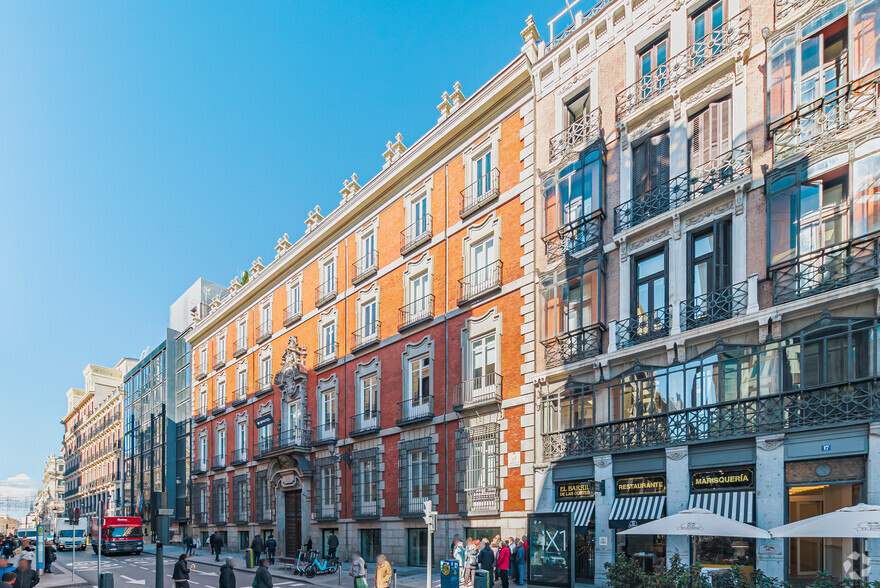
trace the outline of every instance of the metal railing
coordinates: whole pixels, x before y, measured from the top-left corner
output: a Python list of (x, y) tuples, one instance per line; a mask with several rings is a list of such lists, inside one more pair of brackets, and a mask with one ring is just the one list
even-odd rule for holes
[(313, 436), (315, 444), (329, 443), (338, 441), (338, 423), (334, 421), (326, 424), (320, 424), (315, 427)]
[(873, 378), (839, 385), (794, 391), (775, 395), (733, 401), (660, 414), (594, 425), (578, 429), (543, 434), (543, 456), (550, 459), (674, 445), (827, 427), (831, 425), (872, 422), (880, 418), (880, 380)]
[(352, 282), (357, 283), (376, 273), (378, 269), (378, 253), (375, 249), (368, 252), (355, 261), (352, 265), (353, 275)]
[(791, 261), (771, 267), (769, 273), (773, 282), (774, 304), (780, 304), (807, 297), (878, 277), (878, 269), (880, 262), (878, 256), (878, 237), (874, 237), (864, 240), (854, 240), (827, 247), (801, 256)]
[(401, 254), (405, 254), (416, 247), (430, 240), (432, 236), (432, 214), (427, 214), (417, 219), (401, 231)]
[(597, 107), (591, 111), (586, 111), (566, 128), (549, 140), (550, 162), (563, 157), (584, 147), (601, 136), (601, 109)]
[(458, 304), (460, 305), (481, 295), (501, 287), (502, 279), (502, 262), (498, 260), (483, 267), (460, 279), (459, 280), (459, 291)]
[(350, 417), (351, 422), (350, 429), (350, 436), (362, 435), (379, 431), (381, 428), (378, 409), (370, 411), (363, 412)]
[(254, 445), (254, 458), (259, 459), (275, 452), (292, 450), (307, 453), (312, 449), (312, 429), (303, 426), (285, 430), (259, 440)]
[(196, 371), (196, 378), (199, 379), (204, 379), (207, 375), (208, 371), (207, 366), (203, 364), (200, 361), (200, 364)]
[(256, 341), (260, 343), (270, 338), (272, 334), (272, 319), (268, 319), (263, 322), (257, 326)]
[(336, 520), (339, 516), (339, 506), (337, 502), (329, 503), (329, 504), (319, 500), (315, 504), (315, 508), (314, 512), (315, 520), (322, 521)]
[(243, 385), (235, 389), (235, 399), (233, 404), (247, 400), (248, 388), (247, 384), (243, 384)]
[(239, 447), (232, 451), (231, 461), (231, 465), (241, 465), (248, 462), (248, 451), (247, 447)]
[(500, 374), (493, 372), (476, 378), (470, 379), (454, 385), (453, 390), (453, 410), (458, 411), (470, 408), (500, 403), (502, 399), (502, 387), (503, 379)]
[(338, 344), (333, 344), (331, 345), (325, 345), (317, 350), (315, 352), (316, 361), (315, 362), (315, 367), (319, 367), (336, 361), (338, 357)]
[(402, 330), (419, 322), (430, 320), (434, 318), (434, 303), (435, 299), (433, 294), (429, 294), (418, 299), (400, 308), (399, 313), (398, 330)]
[(246, 353), (247, 349), (247, 338), (245, 334), (236, 340), (233, 353), (233, 357), (238, 357)]
[(302, 316), (302, 300), (296, 300), (284, 309), (283, 325), (287, 326), (292, 323), (298, 321)]
[(618, 321), (616, 325), (617, 347), (622, 348), (631, 346), (666, 336), (669, 332), (670, 324), (670, 306), (665, 306), (630, 318)]
[(225, 453), (213, 456), (211, 466), (211, 470), (218, 470), (225, 469), (227, 465), (227, 457)]
[(352, 333), (352, 348), (357, 349), (380, 341), (381, 321), (375, 320), (364, 325)]
[(334, 277), (328, 280), (316, 287), (316, 306), (321, 306), (336, 298), (337, 292), (337, 278)]
[(467, 187), (461, 191), (461, 199), (460, 216), (463, 218), (474, 212), (491, 200), (499, 195), (499, 172), (498, 168), (493, 168), (478, 178)]
[(398, 426), (433, 419), (433, 396), (425, 397), (403, 401), (398, 403), (398, 418), (396, 422)]
[(619, 122), (642, 106), (711, 64), (733, 53), (733, 48), (746, 43), (750, 38), (751, 10), (748, 7), (685, 49), (643, 76), (636, 82), (616, 95), (616, 117)]
[(876, 124), (878, 112), (878, 93), (880, 93), (880, 76), (875, 72), (869, 75), (841, 86), (822, 98), (801, 107), (788, 116), (770, 126), (770, 133), (773, 143), (773, 155), (774, 161), (782, 160), (795, 155), (801, 155), (834, 139), (838, 133), (868, 124)]
[(597, 247), (602, 244), (602, 227), (604, 215), (600, 212), (589, 217), (581, 217), (564, 225), (555, 231), (543, 237), (548, 262), (553, 263), (560, 259), (590, 248)]
[(746, 311), (748, 299), (748, 293), (747, 280), (680, 302), (682, 331), (692, 329), (743, 315)]
[(497, 487), (486, 487), (482, 488), (468, 488), (464, 491), (458, 492), (459, 511), (461, 515), (496, 514), (500, 512), (500, 489)]
[(225, 348), (221, 352), (215, 353), (214, 357), (213, 368), (215, 370), (220, 368), (226, 365), (226, 353)]
[(688, 171), (673, 178), (668, 182), (617, 206), (614, 209), (614, 229), (616, 233), (635, 226), (668, 211), (672, 210), (744, 178), (750, 178), (752, 173), (752, 151), (750, 142), (739, 146), (713, 160)]
[(270, 374), (266, 374), (265, 376), (259, 377), (255, 380), (255, 395), (260, 395), (269, 392), (273, 390), (273, 376)]
[(789, 14), (808, 3), (808, 0), (775, 0), (775, 20), (777, 23), (787, 17)]
[(606, 328), (601, 322), (560, 334), (552, 338), (542, 341), (545, 353), (545, 363), (548, 368), (563, 365), (599, 355), (602, 351), (602, 335)]
[(200, 526), (204, 526), (208, 524), (208, 511), (198, 511), (193, 514), (194, 524)]

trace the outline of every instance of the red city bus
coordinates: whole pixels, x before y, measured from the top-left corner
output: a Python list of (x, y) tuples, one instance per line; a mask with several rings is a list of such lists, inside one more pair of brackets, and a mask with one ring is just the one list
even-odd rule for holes
[(102, 554), (107, 555), (117, 553), (133, 553), (138, 556), (143, 551), (143, 539), (142, 520), (138, 517), (103, 517), (103, 526), (100, 530), (100, 541), (98, 537), (98, 518), (94, 516), (91, 520), (91, 528), (90, 537), (94, 552), (97, 554), (99, 547)]

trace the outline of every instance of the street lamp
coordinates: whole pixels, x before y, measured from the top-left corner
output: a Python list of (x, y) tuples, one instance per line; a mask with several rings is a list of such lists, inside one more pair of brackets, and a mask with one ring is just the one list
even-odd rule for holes
[(328, 450), (331, 458), (335, 459), (338, 462), (342, 461), (349, 465), (351, 464), (352, 460), (352, 454), (350, 446), (346, 446), (340, 453), (335, 442), (329, 443)]

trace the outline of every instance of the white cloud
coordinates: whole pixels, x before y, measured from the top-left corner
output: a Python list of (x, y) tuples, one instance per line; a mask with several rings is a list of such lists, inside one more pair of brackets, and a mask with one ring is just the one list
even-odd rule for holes
[(0, 496), (12, 499), (24, 499), (31, 498), (40, 488), (42, 484), (36, 480), (23, 473), (21, 473), (2, 480), (0, 480)]

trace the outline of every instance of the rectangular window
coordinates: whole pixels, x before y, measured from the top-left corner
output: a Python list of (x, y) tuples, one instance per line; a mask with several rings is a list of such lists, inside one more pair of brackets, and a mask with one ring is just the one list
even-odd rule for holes
[(363, 304), (361, 308), (361, 321), (362, 319), (361, 329), (362, 343), (372, 341), (377, 336), (378, 320), (377, 314), (378, 310), (377, 305), (377, 301), (374, 299)]
[(207, 438), (203, 436), (199, 438), (199, 463), (200, 471), (206, 471), (208, 468), (208, 459)]
[(337, 411), (337, 396), (335, 391), (321, 393), (319, 397), (319, 417), (318, 432), (319, 440), (336, 439)]
[(378, 517), (379, 485), (378, 456), (377, 450), (371, 449), (353, 453), (352, 467), (353, 471), (353, 491), (354, 513), (355, 517)]
[(665, 249), (637, 257), (633, 265), (634, 271), (634, 297), (631, 308), (632, 316), (653, 316), (659, 312), (664, 312), (667, 305), (666, 270), (666, 254)]
[[(633, 148), (632, 158), (633, 178), (633, 189), (632, 194), (637, 206), (650, 210), (654, 214), (647, 214), (644, 218), (648, 218), (668, 208), (669, 190), (669, 166), (670, 162), (669, 147), (669, 132), (664, 132), (653, 136), (639, 145)], [(635, 222), (641, 222), (643, 216), (638, 216)]]
[(473, 160), (474, 179), (476, 186), (475, 194), (478, 199), (482, 196), (491, 192), (492, 188), (491, 182), (492, 178), (492, 169), (491, 148)]
[(247, 370), (239, 370), (237, 373), (237, 381), (236, 396), (237, 400), (241, 400), (247, 397)]
[(328, 295), (335, 292), (337, 287), (336, 280), (336, 264), (334, 259), (331, 259), (323, 264), (321, 268), (321, 295)]
[(226, 339), (225, 335), (221, 335), (218, 339), (217, 350), (218, 361), (225, 362), (226, 356)]
[(731, 151), (732, 124), (731, 97), (712, 103), (700, 113), (691, 118), (689, 122), (690, 146), (690, 168), (692, 177), (702, 177), (712, 173), (718, 165), (721, 156)]
[(226, 380), (222, 380), (217, 383), (216, 398), (216, 408), (225, 408), (226, 404)]
[(585, 217), (589, 217), (602, 209), (603, 162), (599, 151), (589, 151), (576, 162), (562, 169), (556, 176), (552, 176), (545, 181), (543, 189), (544, 205), (544, 236), (548, 235)]
[(428, 214), (427, 203), (427, 195), (416, 198), (411, 204), (411, 217), (413, 229), (412, 233), (412, 237), (415, 238), (427, 232), (428, 228), (428, 222), (427, 218)]
[(691, 261), (688, 277), (688, 299), (705, 298), (708, 294), (721, 291), (731, 285), (731, 260), (730, 219), (717, 221), (710, 227), (697, 232), (692, 232), (689, 236), (689, 257)]
[(334, 322), (323, 326), (322, 333), (322, 346), (325, 357), (335, 357), (336, 347), (336, 326)]
[(361, 237), (361, 257), (362, 261), (361, 268), (361, 272), (376, 266), (377, 261), (376, 256), (376, 237), (375, 233), (371, 232), (368, 234)]
[(585, 264), (566, 267), (555, 276), (551, 276), (542, 283), (542, 311), (541, 332), (542, 342), (601, 322), (600, 287), (600, 269), (596, 263), (583, 263)]
[(246, 450), (248, 445), (247, 434), (247, 425), (245, 422), (237, 423), (236, 432), (236, 445), (239, 450)]
[(430, 386), (430, 361), (428, 356), (423, 356), (409, 361), (409, 395), (415, 406), (425, 404), (429, 401), (431, 393)]
[(858, 237), (871, 234), (880, 230), (880, 153), (875, 153), (855, 161), (853, 169), (853, 236)]
[(570, 125), (578, 121), (582, 120), (584, 116), (590, 112), (590, 101), (591, 97), (589, 88), (587, 88), (565, 102), (566, 116), (567, 120), (565, 124)]
[(496, 385), (496, 361), (497, 357), (495, 332), (487, 335), (473, 339), (469, 341), (469, 355), (470, 379), (473, 383), (474, 395), (479, 396), (478, 392), (485, 387), (490, 387)]
[(271, 384), (272, 374), (272, 360), (271, 356), (264, 356), (260, 362), (260, 387), (263, 389)]
[(498, 423), (458, 429), (455, 434), (456, 460), (456, 475), (459, 509), (462, 514), (470, 514), (498, 512), (500, 505), (498, 488), (499, 489), (498, 455), (500, 434)]
[(377, 374), (373, 373), (360, 378), (358, 382), (358, 399), (360, 418), (358, 424), (360, 428), (366, 428), (376, 425), (379, 413), (379, 390)]
[(668, 59), (668, 37), (664, 35), (638, 53), (638, 58), (640, 81), (640, 91), (644, 99), (664, 88), (667, 82), (667, 68), (666, 63)]

